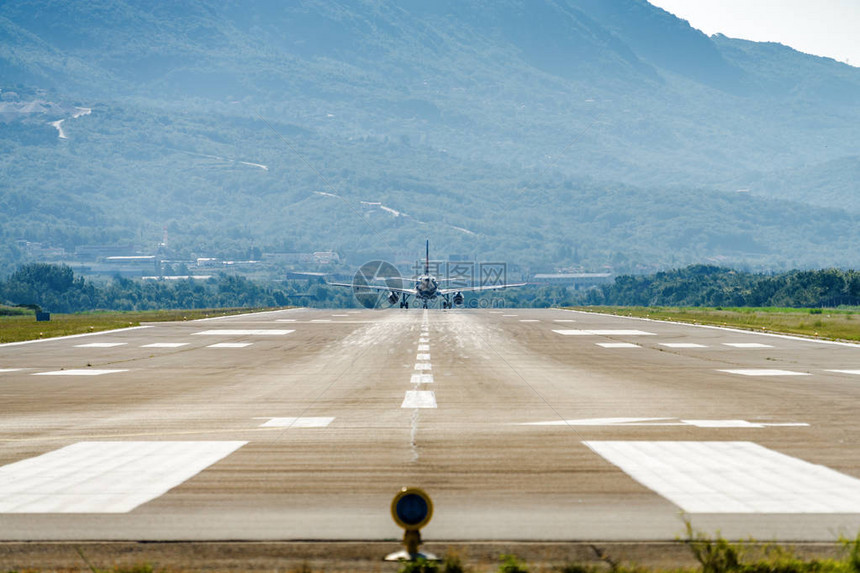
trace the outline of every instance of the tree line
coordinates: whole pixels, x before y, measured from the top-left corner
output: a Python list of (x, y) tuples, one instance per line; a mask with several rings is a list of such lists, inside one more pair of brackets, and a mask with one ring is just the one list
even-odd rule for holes
[(586, 304), (595, 305), (640, 306), (767, 307), (790, 307), (805, 308), (851, 306), (860, 306), (860, 272), (852, 270), (827, 269), (821, 270), (798, 270), (777, 274), (758, 274), (705, 265), (694, 265), (685, 268), (643, 276), (626, 275), (617, 277), (613, 284), (589, 291), (585, 297)]
[(263, 284), (238, 276), (223, 274), (206, 280), (148, 281), (133, 280), (117, 276), (105, 283), (97, 283), (75, 274), (69, 266), (43, 263), (33, 263), (20, 266), (4, 281), (0, 281), (0, 302), (10, 305), (37, 306), (48, 312), (67, 313), (97, 310), (138, 310), (240, 307), (310, 306), (331, 307), (351, 305), (352, 297), (348, 290), (330, 287), (315, 280)]

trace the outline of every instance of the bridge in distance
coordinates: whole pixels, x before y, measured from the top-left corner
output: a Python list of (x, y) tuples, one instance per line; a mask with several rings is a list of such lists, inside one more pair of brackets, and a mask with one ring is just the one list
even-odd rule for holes
[(393, 494), (404, 485), (423, 487), (435, 499), (434, 519), (423, 532), (425, 540), (673, 540), (684, 532), (682, 512), (700, 529), (738, 538), (831, 541), (860, 531), (860, 445), (856, 404), (860, 403), (860, 346), (558, 310), (317, 310), (297, 309), (200, 321), (154, 324), (142, 328), (0, 346), (0, 537), (4, 540), (392, 539), (400, 535), (387, 510)]

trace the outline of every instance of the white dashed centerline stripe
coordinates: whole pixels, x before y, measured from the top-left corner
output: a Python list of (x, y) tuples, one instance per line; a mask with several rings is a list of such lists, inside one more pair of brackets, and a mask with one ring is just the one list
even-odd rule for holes
[(416, 360), (423, 361), (430, 361), (431, 357), (429, 353), (418, 353), (416, 356)]
[(423, 384), (427, 384), (434, 383), (434, 379), (432, 374), (412, 374), (411, 377), (410, 383), (414, 385)]
[(220, 441), (180, 442), (159, 441), (149, 442), (128, 441), (124, 442), (81, 442), (38, 456), (0, 467), (0, 513), (126, 513), (147, 502), (164, 494), (235, 451), (247, 443), (243, 441)]
[(772, 369), (720, 369), (719, 372), (748, 376), (758, 376), (762, 377), (773, 376), (809, 376), (809, 373)]
[(415, 390), (411, 391), (407, 391), (401, 406), (403, 408), (437, 408), (437, 406), (434, 391), (420, 391)]
[(260, 427), (275, 427), (298, 428), (317, 428), (326, 427), (336, 418), (332, 417), (275, 417), (260, 425)]
[(115, 373), (127, 372), (127, 369), (69, 369), (71, 370), (66, 370), (43, 372), (33, 373), (34, 376), (96, 376)]
[(418, 352), (429, 352), (430, 350), (429, 344), (419, 344), (418, 348)]
[(422, 370), (420, 371), (428, 370), (426, 371), (432, 370), (432, 367), (430, 363), (416, 363), (414, 369), (415, 370)]
[(585, 445), (643, 485), (690, 513), (770, 513), (774, 514), (803, 513), (860, 513), (860, 480), (837, 471), (777, 452), (751, 442), (585, 441)]
[(206, 346), (209, 348), (244, 348), (253, 344), (249, 342), (237, 343), (232, 343), (226, 342), (224, 343), (218, 343)]
[(860, 375), (860, 370), (827, 370), (827, 372), (836, 373), (848, 374), (855, 375)]
[(21, 371), (23, 369), (19, 368), (2, 368), (4, 369), (0, 369), (0, 373), (4, 373)]
[(266, 329), (241, 330), (233, 329), (220, 329), (218, 330), (210, 330), (193, 333), (193, 335), (204, 335), (227, 336), (269, 336), (267, 335), (276, 336), (286, 335), (295, 332), (294, 330)]
[(128, 343), (122, 342), (113, 342), (115, 343), (107, 342), (93, 342), (95, 343), (90, 343), (78, 345), (75, 345), (76, 348), (109, 348), (113, 347), (126, 345)]

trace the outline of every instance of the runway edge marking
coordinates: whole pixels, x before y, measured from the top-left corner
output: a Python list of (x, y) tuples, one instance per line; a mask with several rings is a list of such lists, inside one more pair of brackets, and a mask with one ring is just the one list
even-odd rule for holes
[(831, 340), (826, 340), (768, 332), (764, 332), (711, 325), (695, 324), (675, 321), (645, 318), (643, 317), (633, 317), (596, 312), (589, 312), (570, 309), (559, 308), (558, 311), (589, 315), (593, 315), (611, 317), (632, 320), (637, 320), (649, 322), (670, 324), (708, 329), (721, 330), (736, 333), (751, 334), (761, 336), (766, 336), (790, 340), (816, 343), (830, 345), (835, 345), (856, 348), (860, 348), (860, 343)]

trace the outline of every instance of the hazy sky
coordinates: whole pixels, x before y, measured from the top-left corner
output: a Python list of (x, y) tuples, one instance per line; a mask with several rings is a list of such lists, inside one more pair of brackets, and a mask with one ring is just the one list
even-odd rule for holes
[(689, 21), (692, 26), (710, 35), (721, 33), (729, 37), (760, 41), (770, 41), (782, 43), (803, 52), (830, 57), (860, 67), (860, 0), (648, 0), (653, 4)]

